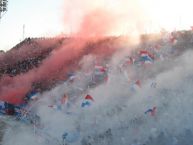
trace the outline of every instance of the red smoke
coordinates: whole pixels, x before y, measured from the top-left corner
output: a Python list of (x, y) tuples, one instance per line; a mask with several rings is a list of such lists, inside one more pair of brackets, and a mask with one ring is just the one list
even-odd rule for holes
[[(103, 10), (98, 9), (91, 12), (86, 15), (82, 21), (80, 28), (80, 31), (76, 33), (78, 37), (69, 40), (68, 42), (57, 48), (59, 45), (54, 46), (56, 49), (53, 50), (50, 56), (46, 58), (38, 68), (35, 68), (24, 74), (21, 74), (14, 77), (0, 80), (0, 100), (6, 101), (13, 104), (19, 104), (23, 102), (23, 98), (30, 90), (34, 82), (50, 82), (47, 80), (61, 79), (65, 79), (67, 73), (76, 70), (78, 67), (76, 62), (79, 62), (82, 57), (87, 54), (92, 53), (103, 56), (102, 57), (110, 55), (116, 50), (114, 44), (108, 44), (109, 40), (106, 42), (101, 41), (101, 44), (97, 44), (97, 40), (108, 33), (113, 27), (113, 15)], [(29, 55), (34, 50), (29, 48), (27, 52), (22, 50), (19, 55), (24, 56)], [(87, 46), (88, 42), (92, 44), (91, 46)], [(105, 43), (108, 45), (100, 45), (103, 43)], [(14, 55), (12, 53), (12, 58)], [(92, 36), (92, 40), (90, 39)], [(43, 44), (40, 45), (44, 46)]]
[(78, 41), (73, 41), (69, 42), (69, 44), (63, 46), (59, 49), (53, 52), (51, 56), (44, 60), (41, 66), (30, 71), (24, 74), (22, 74), (12, 78), (2, 79), (0, 82), (1, 90), (0, 95), (0, 99), (12, 103), (17, 104), (22, 102), (23, 97), (30, 89), (33, 82), (36, 82), (46, 80), (50, 80), (56, 77), (59, 71), (63, 70), (62, 71), (64, 76), (65, 76), (65, 72), (67, 72), (71, 61), (75, 60), (79, 57), (81, 48), (83, 48), (84, 42), (85, 41), (81, 41), (77, 40)]
[(80, 30), (77, 34), (78, 36), (83, 37), (92, 37), (96, 38), (100, 37), (104, 37), (104, 35), (106, 35), (112, 30), (114, 25), (115, 25), (115, 19), (116, 19), (114, 15), (111, 15), (113, 14), (109, 12), (101, 9), (97, 9), (86, 15), (85, 16), (80, 26)]
[[(73, 39), (69, 42), (61, 47), (54, 50), (52, 52), (50, 56), (46, 58), (38, 68), (35, 68), (24, 74), (21, 74), (14, 77), (5, 77), (4, 75), (0, 81), (0, 99), (4, 101), (6, 101), (13, 104), (19, 104), (23, 102), (23, 99), (26, 94), (30, 91), (33, 83), (36, 82), (41, 82), (45, 83), (42, 85), (49, 85), (50, 82), (53, 82), (53, 80), (62, 80), (66, 79), (66, 75), (68, 72), (75, 71), (79, 68), (78, 63), (84, 56), (85, 55), (91, 54), (95, 55), (100, 56), (99, 59), (103, 59), (106, 57), (110, 57), (119, 47), (117, 43), (116, 45), (116, 40), (111, 38), (112, 39), (106, 39), (95, 42), (90, 41), (87, 39)], [(87, 45), (88, 41), (91, 45)]]

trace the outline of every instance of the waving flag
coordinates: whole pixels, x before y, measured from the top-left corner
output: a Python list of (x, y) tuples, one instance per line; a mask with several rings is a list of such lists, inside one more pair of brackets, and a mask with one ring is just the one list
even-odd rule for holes
[(139, 90), (141, 87), (141, 82), (142, 81), (138, 80), (134, 82), (133, 83), (131, 86), (131, 91), (135, 92)]
[(145, 50), (141, 50), (140, 53), (140, 60), (146, 63), (152, 63), (154, 59), (154, 56), (152, 54)]
[(140, 56), (143, 57), (144, 56), (148, 56), (152, 59), (154, 59), (153, 53), (152, 55), (150, 52), (149, 52), (145, 50), (141, 50), (140, 52)]
[(177, 39), (173, 32), (172, 32), (169, 37), (169, 42), (172, 44), (176, 44), (177, 43)]
[(65, 142), (70, 144), (73, 143), (77, 142), (78, 141), (80, 137), (80, 133), (78, 132), (73, 131), (69, 132), (66, 132), (62, 135), (63, 143)]
[(134, 83), (138, 86), (141, 87), (141, 82), (142, 81), (138, 80)]
[(109, 79), (108, 76), (108, 74), (104, 79), (105, 82), (107, 83)]
[(38, 100), (39, 94), (39, 93), (33, 90), (32, 92), (31, 90), (31, 92), (27, 94), (26, 99), (29, 100)]
[(147, 109), (149, 110), (145, 111), (145, 114), (149, 114), (149, 112), (151, 116), (155, 116), (155, 115), (157, 108), (158, 107), (154, 107), (151, 109)]
[(71, 72), (72, 73), (68, 73), (68, 78), (69, 82), (72, 82), (70, 83), (75, 82), (73, 81), (77, 78), (76, 74)]
[(57, 109), (57, 105), (49, 105), (48, 107), (53, 109)]
[(68, 96), (64, 94), (65, 95), (61, 98), (60, 102), (61, 100), (61, 104), (67, 104), (68, 98)]
[(151, 84), (151, 88), (156, 88), (157, 87), (157, 83), (156, 82), (152, 82)]
[(82, 108), (87, 107), (91, 106), (91, 103), (87, 101), (84, 102), (83, 101), (81, 107), (84, 107)]
[(123, 65), (124, 66), (130, 65), (134, 64), (135, 60), (133, 57), (128, 56), (125, 61)]
[(129, 57), (129, 60), (126, 62), (129, 64), (134, 64), (135, 60), (133, 57)]
[(0, 114), (5, 114), (5, 103), (6, 102), (0, 101)]
[(91, 106), (92, 102), (94, 102), (94, 100), (92, 96), (88, 95), (84, 98), (84, 99), (81, 105), (81, 107), (84, 107), (82, 108), (87, 107)]
[(88, 95), (84, 98), (87, 100), (91, 100), (93, 101), (95, 100), (91, 97), (93, 96)]
[(95, 65), (95, 73), (98, 74), (102, 74), (106, 72), (107, 71), (106, 67), (98, 65)]

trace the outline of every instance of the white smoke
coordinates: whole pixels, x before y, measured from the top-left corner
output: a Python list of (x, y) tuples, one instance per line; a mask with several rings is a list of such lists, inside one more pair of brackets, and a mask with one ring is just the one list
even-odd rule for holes
[[(52, 144), (62, 144), (62, 134), (65, 132), (78, 132), (79, 136), (78, 141), (73, 144), (87, 144), (89, 143), (97, 145), (107, 144), (116, 145), (126, 145), (134, 143), (142, 144), (149, 143), (150, 145), (157, 144), (162, 140), (166, 141), (165, 145), (178, 144), (187, 130), (193, 131), (193, 124), (192, 109), (193, 103), (192, 99), (193, 89), (192, 90), (193, 80), (192, 51), (188, 51), (180, 56), (168, 58), (160, 62), (156, 62), (150, 68), (143, 68), (135, 66), (127, 68), (123, 71), (118, 71), (119, 65), (115, 60), (119, 61), (124, 58), (125, 54), (122, 55), (118, 54), (113, 57), (111, 63), (109, 63), (108, 82), (99, 84), (95, 87), (88, 88), (88, 85), (92, 78), (91, 76), (93, 67), (91, 67), (95, 60), (94, 56), (86, 56), (81, 62), (84, 69), (80, 72), (76, 72), (76, 79), (72, 82), (64, 82), (51, 90), (40, 95), (42, 99), (35, 103), (32, 103), (33, 109), (41, 118), (42, 129), (36, 128), (32, 126), (27, 126), (20, 124), (15, 124), (11, 129), (7, 130), (3, 140), (4, 145), (18, 144), (19, 145), (26, 144), (30, 145), (37, 144), (41, 145)], [(69, 95), (69, 101), (70, 107), (63, 106), (62, 110), (54, 109), (47, 106), (58, 103), (58, 100), (65, 94)], [(81, 104), (85, 95), (90, 94), (95, 100), (93, 104), (88, 108), (81, 108)], [(143, 113), (147, 110), (155, 106), (157, 107), (156, 114), (157, 115), (153, 116)], [(142, 88), (134, 86), (134, 82), (139, 79), (142, 83)], [(186, 133), (185, 140), (191, 145), (190, 139)], [(152, 87), (152, 83), (157, 84)], [(90, 69), (90, 72), (84, 73)]]

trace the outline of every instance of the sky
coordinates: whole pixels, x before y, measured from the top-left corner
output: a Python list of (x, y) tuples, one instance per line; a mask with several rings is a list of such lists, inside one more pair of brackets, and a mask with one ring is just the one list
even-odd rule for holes
[(45, 37), (43, 36), (51, 37), (62, 32), (63, 31), (62, 14), (62, 8), (63, 0), (9, 0), (8, 7), (8, 11), (5, 13), (0, 22), (0, 50), (7, 50), (11, 47), (15, 45), (22, 40), (23, 40), (23, 26), (25, 26), (25, 33), (24, 37)]
[[(135, 31), (139, 31), (143, 33), (159, 32), (163, 28), (171, 31), (177, 29), (189, 29), (193, 24), (193, 11), (192, 7), (193, 1), (191, 0), (91, 0), (24, 0), (9, 0), (8, 7), (8, 11), (4, 15), (0, 22), (0, 50), (8, 50), (21, 41), (27, 37), (53, 37), (57, 35), (62, 33), (69, 34), (73, 31), (77, 31), (81, 21), (84, 16), (88, 14), (88, 12), (94, 10), (95, 8), (102, 7), (106, 10), (117, 14), (121, 17), (114, 18), (117, 19), (111, 23), (119, 22), (117, 34), (128, 34), (135, 33)], [(24, 36), (23, 35), (23, 26), (25, 31)]]

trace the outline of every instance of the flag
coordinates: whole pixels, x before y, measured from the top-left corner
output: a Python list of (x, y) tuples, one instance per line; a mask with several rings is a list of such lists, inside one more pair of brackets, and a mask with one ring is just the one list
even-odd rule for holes
[(105, 82), (107, 83), (109, 79), (107, 75), (104, 79)]
[(132, 83), (131, 90), (132, 91), (134, 92), (139, 90), (141, 87), (141, 82), (142, 81), (138, 80), (137, 81)]
[(157, 84), (156, 82), (152, 82), (151, 84), (151, 88), (156, 88)]
[(94, 102), (94, 100), (92, 96), (88, 95), (86, 96), (85, 97), (81, 105), (81, 107), (84, 107), (82, 108), (87, 107), (91, 106), (92, 102)]
[(48, 107), (50, 108), (57, 109), (57, 105), (49, 105)]
[(95, 100), (91, 97), (93, 96), (87, 95), (85, 98), (85, 100), (89, 100), (93, 101)]
[(150, 52), (149, 52), (145, 50), (141, 50), (140, 52), (140, 56), (143, 57), (144, 56), (148, 56), (152, 59), (154, 59), (153, 53), (152, 55)]
[(69, 144), (74, 143), (78, 141), (80, 137), (80, 133), (77, 131), (67, 131), (69, 132), (64, 132), (64, 134), (62, 136), (63, 142), (65, 142)]
[(158, 107), (154, 107), (151, 109), (147, 109), (149, 110), (145, 111), (145, 114), (149, 114), (149, 112), (151, 116), (155, 116), (155, 115), (157, 108)]
[(174, 37), (174, 33), (171, 33), (169, 37), (169, 42), (172, 44), (176, 44), (177, 42), (177, 40), (175, 36)]
[(140, 58), (141, 56), (140, 60), (146, 63), (150, 63), (153, 62), (154, 56), (152, 54), (145, 50), (141, 50), (140, 53)]
[(75, 73), (70, 73), (69, 72), (68, 77), (69, 82), (71, 82), (72, 83), (77, 77)]
[(129, 56), (130, 57), (127, 57), (123, 65), (124, 66), (130, 65), (134, 64), (135, 60), (134, 58)]
[(61, 104), (66, 104), (68, 100), (68, 96), (64, 94), (64, 95), (61, 99)]
[(91, 106), (91, 103), (89, 101), (86, 101), (82, 102), (81, 108), (82, 106), (83, 108), (87, 106), (87, 107)]
[(134, 83), (138, 86), (141, 87), (141, 83), (140, 80), (138, 80)]
[(104, 73), (105, 73), (107, 69), (106, 68), (106, 67), (98, 65), (95, 65), (95, 73), (99, 74)]

